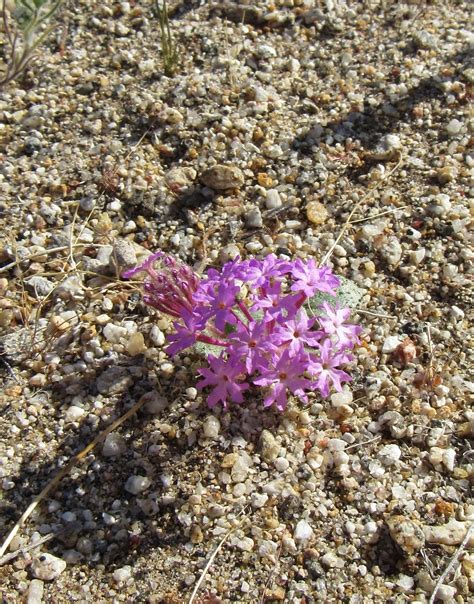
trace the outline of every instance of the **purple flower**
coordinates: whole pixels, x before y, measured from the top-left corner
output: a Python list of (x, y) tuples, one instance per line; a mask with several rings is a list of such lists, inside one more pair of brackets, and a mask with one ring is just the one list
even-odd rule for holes
[(172, 324), (176, 332), (168, 335), (168, 339), (171, 343), (166, 350), (167, 354), (172, 356), (183, 350), (192, 346), (196, 343), (199, 332), (204, 329), (206, 321), (205, 317), (196, 313), (192, 313), (187, 310), (183, 311), (181, 316), (182, 324), (177, 321)]
[(284, 261), (271, 254), (262, 260), (252, 259), (243, 262), (238, 258), (225, 264), (220, 271), (211, 267), (202, 280), (190, 268), (161, 252), (151, 256), (136, 268), (125, 273), (126, 278), (144, 272), (144, 299), (146, 303), (176, 318), (173, 324), (174, 332), (168, 335), (168, 354), (173, 355), (200, 342), (222, 348), (221, 356), (208, 355), (209, 368), (198, 369), (203, 378), (198, 384), (199, 389), (212, 386), (207, 402), (211, 407), (221, 403), (225, 409), (230, 401), (241, 403), (250, 381), (255, 385), (269, 388), (264, 400), (265, 408), (274, 405), (280, 410), (286, 409), (288, 392), (307, 402), (307, 392), (317, 389), (326, 397), (332, 387), (340, 391), (343, 382), (350, 380), (350, 376), (338, 367), (352, 359), (345, 351), (358, 343), (359, 327), (347, 323), (351, 311), (338, 305), (322, 304), (320, 317), (310, 318), (303, 306), (316, 292), (334, 294), (339, 282), (328, 267), (319, 268), (313, 259)]
[(257, 287), (266, 287), (273, 284), (275, 281), (291, 271), (292, 267), (290, 262), (279, 259), (273, 254), (269, 254), (263, 261), (253, 259), (249, 261), (246, 274), (247, 280)]
[(199, 285), (199, 277), (186, 265), (178, 262), (172, 257), (161, 252), (149, 256), (144, 262), (133, 269), (124, 272), (122, 276), (127, 279), (132, 278), (141, 273), (145, 273), (144, 287), (145, 293), (143, 297), (145, 303), (173, 317), (180, 317), (183, 312), (192, 313), (194, 305), (193, 296)]
[(353, 359), (350, 355), (334, 352), (333, 344), (328, 337), (320, 346), (319, 357), (310, 355), (309, 361), (307, 369), (309, 375), (317, 378), (313, 383), (313, 388), (317, 388), (323, 397), (328, 397), (331, 385), (338, 391), (342, 391), (342, 382), (351, 381), (351, 377), (345, 372), (337, 368), (339, 366), (348, 362)]
[(201, 389), (207, 386), (215, 386), (208, 398), (208, 405), (212, 407), (221, 402), (226, 409), (228, 400), (238, 403), (244, 402), (242, 392), (249, 388), (249, 383), (236, 381), (245, 373), (245, 366), (241, 363), (231, 363), (221, 354), (220, 358), (209, 354), (208, 359), (211, 368), (198, 369), (199, 373), (205, 378), (197, 384), (197, 388)]
[(360, 342), (358, 335), (361, 330), (360, 326), (345, 323), (350, 315), (350, 308), (341, 308), (339, 304), (332, 306), (326, 302), (321, 305), (323, 313), (318, 319), (321, 326), (325, 333), (329, 336), (335, 336), (340, 346), (346, 348), (351, 348)]
[(297, 315), (294, 319), (284, 321), (276, 326), (273, 338), (273, 342), (278, 345), (283, 345), (288, 347), (289, 352), (292, 356), (299, 352), (303, 351), (305, 345), (312, 347), (317, 346), (324, 332), (310, 330), (316, 321), (315, 318), (309, 319), (305, 310), (300, 308)]
[(321, 292), (335, 295), (335, 290), (340, 284), (339, 280), (333, 275), (331, 269), (327, 267), (317, 268), (315, 260), (311, 258), (305, 261), (297, 258), (292, 269), (292, 276), (297, 280), (291, 287), (291, 291), (302, 292), (308, 298), (312, 297), (317, 292)]
[(265, 355), (269, 352), (277, 349), (272, 343), (268, 335), (265, 323), (252, 322), (246, 326), (240, 322), (237, 329), (231, 336), (231, 344), (228, 350), (228, 355), (240, 359), (244, 358), (246, 370), (250, 375), (256, 369), (258, 365), (264, 363)]
[(281, 411), (285, 409), (287, 404), (287, 389), (307, 403), (307, 398), (304, 391), (311, 388), (311, 382), (307, 379), (303, 377), (306, 367), (306, 355), (300, 353), (295, 356), (291, 357), (289, 351), (285, 350), (279, 357), (275, 354), (272, 366), (263, 366), (259, 368), (261, 376), (253, 380), (254, 384), (262, 386), (269, 386), (270, 388), (268, 393), (264, 400), (264, 406), (268, 407), (274, 404)]

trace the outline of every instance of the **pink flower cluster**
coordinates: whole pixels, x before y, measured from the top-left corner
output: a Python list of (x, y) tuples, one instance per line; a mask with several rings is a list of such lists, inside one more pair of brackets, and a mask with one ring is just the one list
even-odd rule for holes
[(125, 273), (124, 277), (129, 278), (144, 272), (145, 302), (176, 319), (167, 352), (173, 355), (200, 342), (222, 348), (220, 355), (208, 354), (209, 367), (198, 370), (204, 379), (197, 384), (199, 388), (211, 387), (208, 402), (210, 408), (221, 402), (225, 408), (229, 401), (243, 403), (243, 394), (252, 384), (266, 388), (264, 407), (275, 405), (280, 411), (286, 408), (288, 391), (307, 403), (307, 392), (318, 390), (325, 398), (332, 387), (338, 391), (352, 378), (340, 368), (353, 359), (349, 352), (359, 341), (360, 327), (348, 323), (350, 309), (326, 302), (320, 304), (318, 317), (309, 317), (304, 305), (319, 292), (335, 297), (339, 282), (328, 267), (318, 267), (313, 259), (290, 261), (279, 259), (271, 253), (264, 259), (234, 260), (225, 264), (221, 270), (209, 269), (202, 279), (187, 266), (162, 253), (156, 253), (139, 266)]

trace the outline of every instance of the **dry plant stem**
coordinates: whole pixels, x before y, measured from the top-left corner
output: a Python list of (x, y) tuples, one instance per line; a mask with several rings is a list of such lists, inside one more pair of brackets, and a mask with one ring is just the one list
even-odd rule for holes
[(430, 598), (428, 604), (434, 604), (438, 592), (440, 588), (446, 579), (453, 569), (461, 554), (469, 541), (471, 533), (474, 528), (474, 524), (471, 524), (468, 529), (464, 538), (442, 574), (437, 581)]
[(99, 434), (81, 451), (74, 456), (42, 490), (34, 499), (22, 515), (8, 535), (0, 549), (0, 558), (4, 555), (11, 542), (20, 529), (34, 510), (39, 504), (57, 485), (66, 474), (81, 460), (114, 430), (117, 428), (140, 409), (146, 401), (144, 397), (134, 405), (124, 414)]
[(53, 538), (61, 532), (60, 530), (58, 533), (50, 533), (46, 535), (34, 543), (25, 547), (19, 549), (4, 556), (0, 559), (0, 566), (4, 565), (17, 557), (22, 554), (24, 554), (42, 545)]
[(361, 223), (370, 220), (376, 219), (382, 216), (406, 209), (410, 206), (405, 205), (407, 206), (403, 206), (387, 210), (383, 212), (377, 214), (354, 220), (350, 222), (351, 225)]
[(355, 213), (362, 204), (369, 199), (382, 183), (389, 179), (399, 168), (402, 162), (402, 156), (400, 153), (397, 163), (391, 171), (371, 189), (355, 204), (334, 243), (324, 257), (321, 263), (322, 266), (327, 264), (335, 248), (344, 235), (347, 229), (351, 224), (351, 220)]
[[(211, 555), (203, 570), (199, 579), (189, 599), (188, 604), (193, 604), (194, 601), (203, 581), (217, 554), (223, 546), (232, 533), (234, 532), (241, 526), (242, 522), (235, 527), (226, 533), (217, 546)], [(237, 516), (237, 517), (243, 514), (247, 507), (244, 507)]]

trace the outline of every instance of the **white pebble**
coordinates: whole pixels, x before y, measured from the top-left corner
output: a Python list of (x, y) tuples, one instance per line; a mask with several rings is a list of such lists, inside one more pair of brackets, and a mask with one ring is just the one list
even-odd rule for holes
[(276, 470), (280, 472), (282, 472), (289, 468), (289, 463), (287, 459), (283, 457), (279, 457), (275, 460), (274, 465)]
[(463, 126), (463, 123), (456, 119), (452, 119), (446, 126), (446, 130), (448, 134), (453, 136), (458, 134), (461, 130)]
[(206, 419), (203, 424), (203, 432), (205, 437), (208, 438), (214, 439), (219, 436), (220, 428), (220, 422), (218, 418), (210, 414)]
[(333, 438), (328, 441), (328, 450), (332, 453), (338, 451), (343, 451), (347, 445), (346, 441), (337, 438)]
[(252, 493), (251, 498), (251, 504), (254, 509), (258, 509), (264, 506), (268, 500), (268, 495), (265, 493)]
[(114, 343), (120, 343), (120, 339), (127, 337), (127, 330), (123, 327), (115, 325), (112, 323), (108, 323), (103, 329), (103, 334), (107, 341)]
[(348, 390), (343, 391), (332, 394), (330, 399), (332, 406), (337, 407), (341, 405), (348, 405), (352, 402), (353, 398), (352, 392)]
[(150, 486), (151, 482), (149, 478), (143, 476), (137, 475), (131, 475), (127, 480), (125, 484), (125, 490), (134, 495), (136, 495), (146, 490)]
[(58, 577), (66, 568), (67, 565), (65, 561), (48, 553), (42, 553), (34, 559), (31, 565), (31, 570), (34, 577), (43, 581), (51, 581)]
[(382, 348), (382, 352), (386, 354), (389, 354), (395, 351), (396, 348), (398, 347), (402, 340), (399, 336), (388, 336), (383, 343)]
[(44, 589), (44, 585), (42, 581), (38, 579), (33, 579), (30, 583), (28, 590), (27, 604), (41, 604), (43, 596)]
[(71, 405), (67, 410), (65, 414), (65, 421), (68, 422), (74, 422), (81, 418), (85, 413), (85, 410), (80, 407), (75, 405)]
[(377, 455), (379, 459), (384, 466), (390, 466), (398, 462), (401, 456), (402, 452), (399, 446), (395, 444), (389, 444), (381, 448)]
[(340, 558), (333, 552), (327, 552), (321, 559), (321, 563), (327, 568), (344, 568), (344, 561)]
[(266, 193), (266, 200), (265, 204), (267, 209), (270, 210), (276, 209), (281, 207), (282, 203), (279, 192), (275, 189), (269, 189)]
[(300, 543), (304, 543), (308, 541), (314, 534), (313, 530), (309, 524), (306, 520), (302, 519), (297, 524), (293, 536), (295, 542)]
[(130, 579), (131, 575), (131, 567), (127, 565), (121, 568), (115, 570), (113, 574), (113, 578), (116, 583), (123, 583)]

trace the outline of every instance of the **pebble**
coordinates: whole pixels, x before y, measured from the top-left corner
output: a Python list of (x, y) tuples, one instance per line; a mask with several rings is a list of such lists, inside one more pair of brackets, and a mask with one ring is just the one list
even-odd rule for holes
[(137, 265), (137, 255), (135, 247), (127, 240), (119, 239), (114, 242), (109, 259), (109, 267), (112, 272), (116, 272), (119, 276), (124, 271)]
[(328, 568), (343, 568), (345, 564), (343, 559), (339, 558), (334, 552), (328, 552), (322, 556), (321, 561), (322, 565)]
[(262, 456), (265, 461), (270, 463), (274, 461), (278, 456), (280, 452), (281, 447), (271, 432), (267, 430), (263, 430), (260, 437), (259, 443)]
[[(444, 525), (436, 526), (426, 525), (422, 527), (425, 539), (428, 543), (432, 543), (453, 546), (459, 545), (462, 542), (466, 535), (470, 522), (466, 521), (458, 521), (453, 519)], [(467, 548), (474, 546), (474, 531), (471, 531), (471, 535), (467, 544)]]
[(126, 582), (131, 578), (132, 574), (132, 570), (130, 566), (127, 565), (117, 569), (113, 572), (113, 578), (116, 583), (121, 584), (125, 583)]
[(333, 393), (330, 398), (332, 406), (337, 407), (343, 405), (348, 405), (352, 403), (353, 399), (353, 395), (351, 391), (347, 390), (342, 390), (344, 391)]
[(253, 462), (249, 454), (245, 451), (240, 451), (237, 457), (235, 462), (232, 467), (231, 472), (231, 478), (232, 482), (237, 483), (244, 482), (248, 475), (251, 466)]
[(377, 455), (378, 458), (384, 466), (391, 466), (397, 463), (400, 459), (402, 452), (399, 446), (395, 444), (389, 444), (381, 448)]
[(246, 226), (249, 228), (262, 228), (263, 224), (262, 216), (259, 208), (252, 208), (247, 214), (245, 221)]
[(390, 354), (396, 350), (403, 340), (400, 336), (388, 336), (384, 341), (382, 347), (382, 353), (386, 354)]
[(317, 225), (321, 225), (325, 223), (328, 219), (329, 215), (328, 211), (324, 205), (318, 201), (311, 201), (307, 203), (306, 209), (306, 213), (308, 220), (312, 223)]
[[(127, 337), (127, 329), (122, 326), (116, 325), (112, 323), (107, 323), (103, 329), (103, 334), (107, 341), (114, 343), (120, 343), (120, 339)], [(109, 318), (107, 315), (107, 321)]]
[(200, 178), (201, 182), (206, 186), (212, 189), (217, 190), (238, 189), (244, 184), (244, 176), (242, 171), (235, 166), (218, 164), (202, 172)]
[(463, 127), (463, 123), (460, 121), (456, 119), (452, 119), (446, 126), (446, 130), (449, 135), (454, 136), (460, 133)]
[(120, 434), (113, 432), (106, 436), (102, 449), (102, 454), (106, 457), (113, 457), (118, 456), (126, 452), (127, 447), (123, 438)]
[(51, 581), (55, 579), (65, 570), (67, 565), (65, 561), (48, 553), (42, 553), (33, 559), (31, 566), (31, 570), (32, 574), (36, 579), (40, 579), (42, 581)]
[(214, 415), (210, 415), (204, 420), (203, 425), (203, 433), (206, 438), (215, 439), (219, 436), (220, 428), (220, 422), (218, 418)]
[(86, 413), (84, 409), (80, 407), (75, 405), (71, 405), (67, 410), (65, 414), (65, 421), (68, 422), (74, 422), (81, 418)]
[(40, 276), (33, 276), (28, 279), (24, 281), (26, 289), (37, 298), (43, 298), (49, 295), (53, 290), (55, 286), (50, 280), (44, 277)]
[(393, 236), (388, 238), (388, 241), (382, 246), (381, 251), (381, 256), (385, 259), (388, 264), (392, 266), (396, 265), (400, 262), (402, 255), (403, 250), (399, 241), (396, 237)]
[(314, 533), (313, 529), (305, 519), (303, 519), (298, 522), (296, 526), (293, 534), (293, 538), (297, 544), (303, 544), (309, 541), (313, 537)]
[(396, 515), (388, 518), (386, 521), (390, 534), (395, 543), (405, 552), (410, 555), (411, 555), (420, 550), (425, 545), (425, 536), (421, 526), (415, 521), (400, 515)]
[(455, 586), (442, 584), (440, 585), (436, 594), (436, 599), (440, 600), (449, 604), (453, 603), (457, 592), (457, 588)]
[(274, 210), (280, 208), (282, 204), (281, 198), (279, 192), (275, 189), (270, 189), (266, 191), (266, 198), (265, 203), (267, 210)]
[(127, 480), (125, 484), (125, 490), (130, 493), (134, 495), (138, 495), (144, 491), (150, 486), (151, 482), (149, 478), (144, 476), (136, 475), (131, 475)]
[(41, 580), (37, 579), (33, 579), (29, 585), (27, 599), (27, 604), (41, 604), (43, 598), (44, 588), (44, 584)]
[(126, 345), (126, 349), (129, 355), (133, 357), (144, 353), (147, 349), (144, 338), (143, 333), (137, 332), (131, 335)]

